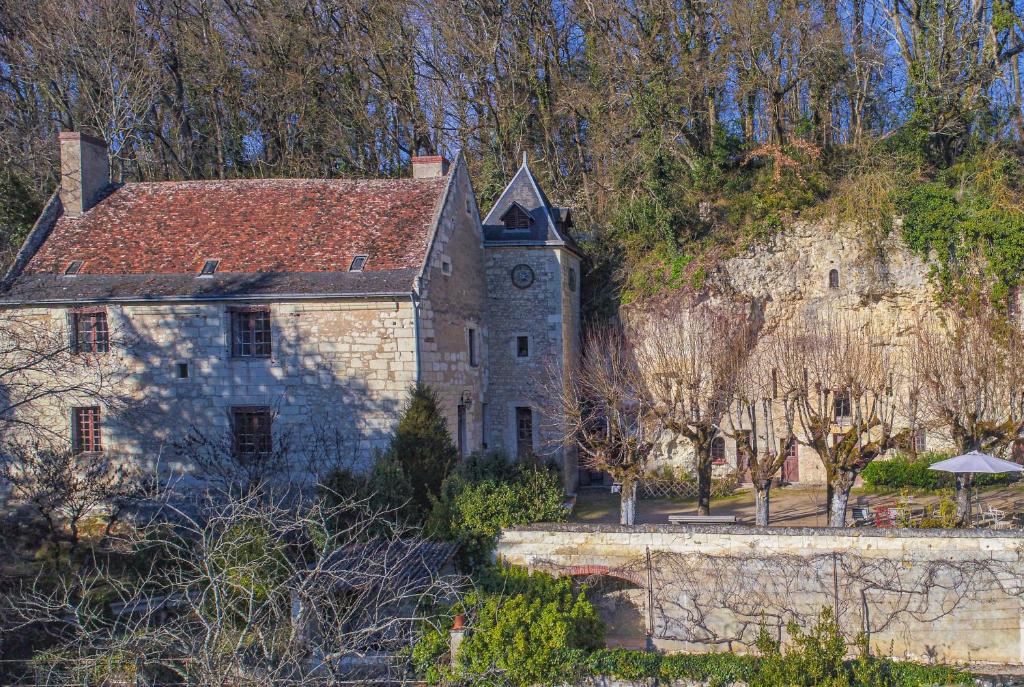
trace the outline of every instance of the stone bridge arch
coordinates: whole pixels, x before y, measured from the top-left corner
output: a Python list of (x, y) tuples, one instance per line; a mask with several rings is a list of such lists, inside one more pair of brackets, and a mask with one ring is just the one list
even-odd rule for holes
[(646, 572), (600, 565), (575, 565), (553, 569), (552, 574), (576, 578), (585, 577), (607, 577), (630, 583), (645, 589), (648, 585)]

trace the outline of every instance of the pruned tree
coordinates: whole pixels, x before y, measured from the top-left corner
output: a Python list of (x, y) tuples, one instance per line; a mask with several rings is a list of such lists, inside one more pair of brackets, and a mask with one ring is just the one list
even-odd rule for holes
[[(1024, 362), (1021, 351), (1021, 335), (1018, 329), (991, 313), (981, 312), (972, 316), (964, 315), (922, 319), (918, 324), (911, 357), (912, 383), (921, 415), (929, 428), (943, 433), (961, 454), (971, 451), (1001, 452), (1024, 437)], [(957, 474), (957, 519), (962, 524), (969, 522), (971, 507), (969, 497), (972, 478), (970, 474)]]
[(576, 369), (567, 374), (558, 392), (565, 421), (567, 443), (578, 448), (581, 466), (607, 472), (620, 487), (620, 524), (634, 525), (638, 482), (648, 468), (653, 448), (652, 437), (656, 433), (650, 423), (657, 422), (650, 396), (646, 394), (632, 344), (621, 327), (608, 325), (592, 328), (584, 337), (581, 361)]
[(822, 463), (826, 475), (829, 524), (833, 527), (844, 527), (850, 491), (858, 475), (874, 459), (906, 441), (911, 432), (899, 426), (901, 402), (907, 388), (896, 375), (901, 368), (901, 357), (880, 330), (871, 323), (832, 314), (823, 316), (809, 315), (783, 326), (771, 340), (770, 358), (778, 374), (780, 393), (785, 394), (795, 409), (795, 435), (798, 441), (815, 451)]
[(740, 374), (730, 420), (734, 430), (742, 431), (749, 441), (746, 445), (737, 447), (738, 459), (741, 451), (745, 453), (746, 466), (755, 489), (755, 521), (757, 526), (768, 526), (770, 519), (770, 490), (772, 481), (781, 469), (786, 459), (789, 442), (794, 441), (794, 428), (797, 410), (794, 395), (781, 393), (777, 369), (771, 365), (770, 344), (766, 344), (746, 360)]
[(641, 376), (646, 402), (658, 419), (658, 426), (687, 440), (694, 450), (698, 488), (698, 513), (709, 515), (712, 477), (712, 440), (723, 431), (723, 423), (735, 398), (740, 374), (753, 346), (754, 328), (748, 315), (737, 308), (702, 305), (639, 317), (631, 324), (630, 333), (636, 351), (637, 369)]
[(422, 611), (456, 599), (463, 581), (442, 571), (452, 546), (424, 540), (415, 532), (390, 526), (392, 520), (352, 498), (327, 506), (322, 502), (270, 501), (252, 496), (202, 502), (186, 511), (165, 503), (159, 519), (123, 533), (117, 545), (139, 567), (138, 575), (127, 577), (113, 565), (86, 574), (74, 571), (25, 583), (4, 598), (4, 612), (10, 628), (35, 627), (51, 634), (55, 646), (37, 658), (41, 684), (66, 684), (86, 677), (117, 682), (129, 676), (190, 684), (321, 685), (371, 672), (394, 678), (396, 666), (373, 658), (393, 656), (409, 647), (418, 624), (433, 617)]

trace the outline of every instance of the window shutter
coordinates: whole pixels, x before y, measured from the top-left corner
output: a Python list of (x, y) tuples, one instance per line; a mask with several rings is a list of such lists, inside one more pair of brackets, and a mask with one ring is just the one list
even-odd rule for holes
[(69, 419), (71, 430), (71, 444), (70, 449), (72, 453), (77, 453), (79, 444), (79, 434), (77, 412), (73, 407), (70, 411), (70, 415)]
[(78, 351), (77, 328), (76, 318), (76, 314), (69, 310), (66, 313), (69, 351), (77, 353)]

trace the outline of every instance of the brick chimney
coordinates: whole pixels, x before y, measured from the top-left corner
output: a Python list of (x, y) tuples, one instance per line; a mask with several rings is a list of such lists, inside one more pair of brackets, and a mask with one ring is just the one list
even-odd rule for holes
[(411, 160), (414, 179), (432, 178), (445, 176), (448, 172), (449, 164), (447, 160), (442, 156), (413, 156)]
[(105, 141), (80, 132), (63, 132), (59, 134), (61, 175), (60, 196), (65, 215), (72, 216), (79, 216), (90, 209), (99, 199), (100, 195), (110, 183), (107, 145)]
[(464, 624), (465, 617), (464, 614), (458, 614), (454, 616), (453, 626), (450, 632), (450, 661), (454, 664), (459, 649), (466, 635), (466, 628)]

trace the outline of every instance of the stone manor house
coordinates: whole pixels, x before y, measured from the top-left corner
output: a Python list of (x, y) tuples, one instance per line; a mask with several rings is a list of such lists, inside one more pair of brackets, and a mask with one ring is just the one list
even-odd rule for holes
[(575, 483), (575, 461), (561, 449), (561, 426), (550, 394), (579, 353), (580, 253), (570, 236), (572, 213), (549, 203), (525, 160), (487, 216), (481, 218), (464, 158), (413, 157), (411, 179), (268, 179), (110, 184), (106, 143), (84, 133), (60, 134), (61, 181), (3, 281), (0, 309), (66, 336), (75, 355), (112, 370), (107, 380), (128, 403), (113, 409), (86, 396), (33, 408), (31, 422), (47, 426), (78, 452), (106, 452), (174, 465), (173, 445), (189, 432), (225, 437), (240, 454), (268, 451), (279, 436), (321, 428), (344, 438), (359, 461), (385, 446), (412, 384), (429, 384), (437, 393), (460, 453), (497, 449), (511, 456), (551, 455), (562, 462), (568, 487)]

